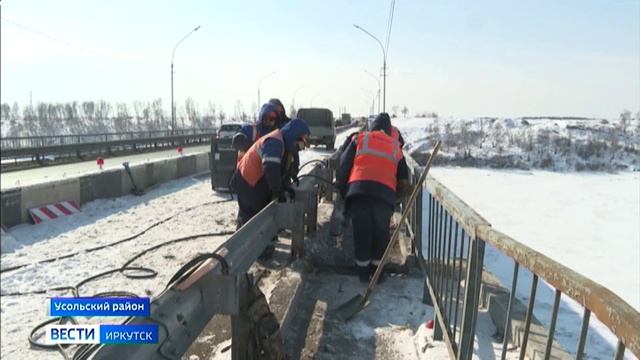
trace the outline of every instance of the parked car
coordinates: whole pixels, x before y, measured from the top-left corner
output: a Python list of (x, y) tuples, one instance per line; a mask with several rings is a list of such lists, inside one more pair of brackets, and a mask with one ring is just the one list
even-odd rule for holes
[(231, 138), (242, 129), (242, 124), (236, 123), (228, 123), (226, 124), (222, 124), (218, 131), (217, 136), (218, 134), (218, 138)]
[(309, 127), (311, 132), (310, 139), (310, 143), (314, 145), (325, 145), (328, 150), (333, 150), (336, 136), (335, 127), (335, 122), (331, 110), (323, 108), (302, 108), (297, 110), (297, 118), (303, 119)]

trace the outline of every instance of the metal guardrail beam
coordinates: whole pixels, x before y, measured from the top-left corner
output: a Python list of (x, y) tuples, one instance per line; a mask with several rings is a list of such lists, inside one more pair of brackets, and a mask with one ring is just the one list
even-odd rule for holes
[(132, 132), (114, 133), (99, 133), (71, 135), (53, 135), (37, 136), (15, 137), (1, 137), (0, 142), (1, 150), (27, 148), (34, 148), (46, 146), (65, 145), (75, 145), (79, 144), (108, 142), (122, 140), (133, 140), (153, 138), (164, 138), (176, 135), (192, 135), (211, 134), (215, 133), (215, 128), (206, 128), (204, 129), (178, 129), (173, 133), (169, 130), (136, 131)]
[(32, 156), (57, 155), (67, 154), (72, 155), (82, 152), (101, 150), (107, 150), (113, 147), (154, 145), (157, 144), (186, 143), (193, 140), (208, 141), (215, 135), (213, 132), (193, 135), (180, 135), (165, 137), (144, 138), (129, 140), (118, 140), (102, 142), (93, 142), (63, 145), (42, 146), (23, 148), (11, 148), (5, 149), (3, 146), (1, 154), (2, 158), (8, 158)]
[[(294, 247), (302, 243), (304, 237), (301, 217), (302, 211), (302, 203), (282, 203), (272, 202), (250, 220), (214, 252), (225, 258), (229, 266), (229, 275), (222, 274), (222, 265), (215, 259), (207, 259), (187, 278), (171, 286), (152, 301), (150, 317), (132, 317), (127, 320), (126, 324), (159, 323), (159, 343), (154, 345), (100, 346), (93, 359), (179, 359), (198, 336), (212, 317), (216, 314), (232, 315), (232, 323), (242, 322), (247, 290), (251, 280), (246, 273), (281, 227), (292, 229)], [(233, 338), (234, 348), (243, 344), (243, 339)]]

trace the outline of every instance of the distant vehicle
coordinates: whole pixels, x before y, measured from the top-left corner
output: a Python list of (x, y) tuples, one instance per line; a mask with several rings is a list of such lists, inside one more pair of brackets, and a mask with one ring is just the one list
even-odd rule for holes
[(343, 113), (341, 116), (342, 123), (346, 125), (346, 124), (350, 124), (352, 120), (351, 115), (350, 113)]
[(219, 130), (218, 131), (218, 138), (231, 138), (237, 133), (240, 131), (243, 125), (238, 123), (229, 123), (225, 124), (222, 124)]
[(336, 136), (335, 129), (335, 122), (331, 110), (323, 108), (302, 108), (297, 110), (297, 118), (303, 119), (309, 127), (311, 132), (310, 139), (310, 143), (316, 145), (324, 144), (328, 150), (333, 150)]

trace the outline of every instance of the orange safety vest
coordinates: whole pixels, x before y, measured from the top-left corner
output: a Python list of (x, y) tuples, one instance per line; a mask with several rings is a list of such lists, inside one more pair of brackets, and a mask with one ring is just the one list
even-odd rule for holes
[[(282, 133), (280, 130), (274, 130), (266, 135), (259, 138), (239, 161), (237, 168), (243, 178), (250, 186), (254, 187), (258, 181), (264, 176), (263, 168), (263, 163), (268, 162), (281, 163), (281, 159), (284, 154), (284, 143)], [(282, 152), (279, 157), (265, 156), (262, 154), (265, 140), (272, 138), (280, 140), (283, 144)]]
[[(252, 144), (256, 142), (260, 137), (260, 134), (258, 133), (256, 124), (253, 124), (252, 127), (252, 135), (251, 140)], [(238, 150), (237, 157), (237, 166), (244, 155), (245, 155), (246, 151), (240, 150)]]
[(362, 132), (358, 134), (356, 153), (353, 166), (349, 178), (349, 183), (357, 181), (375, 181), (387, 186), (395, 192), (397, 183), (396, 175), (399, 161), (402, 159), (402, 152), (399, 142), (395, 140), (390, 136), (381, 131), (375, 131), (371, 132)]

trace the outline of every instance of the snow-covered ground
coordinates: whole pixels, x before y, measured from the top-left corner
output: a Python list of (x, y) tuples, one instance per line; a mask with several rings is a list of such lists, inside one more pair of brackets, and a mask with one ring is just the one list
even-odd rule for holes
[(430, 140), (436, 138), (443, 139), (443, 146), (437, 164), (445, 164), (480, 167), (528, 169), (542, 169), (556, 171), (607, 171), (636, 170), (640, 169), (640, 119), (632, 119), (623, 130), (618, 120), (588, 119), (476, 118), (472, 119), (446, 118), (395, 118), (391, 122), (402, 131), (409, 151), (428, 151)]
[[(35, 225), (24, 224), (11, 228), (9, 232), (17, 240), (3, 249), (2, 268), (22, 264), (30, 264), (40, 260), (80, 251), (79, 255), (54, 262), (30, 266), (1, 275), (1, 293), (26, 292), (74, 285), (83, 279), (101, 272), (123, 266), (126, 261), (145, 249), (169, 240), (190, 235), (235, 230), (236, 203), (232, 201), (217, 203), (210, 202), (229, 200), (227, 196), (212, 194), (209, 181), (185, 178), (164, 184), (141, 197), (127, 196), (115, 199), (97, 200), (84, 205), (81, 213), (68, 217)], [(117, 274), (91, 282), (80, 288), (80, 295), (89, 296), (98, 292), (114, 290), (127, 290), (142, 296), (155, 296), (162, 290), (174, 272), (183, 264), (200, 253), (213, 250), (227, 239), (229, 235), (205, 237), (170, 245), (146, 254), (134, 262), (131, 266), (144, 266), (158, 271), (158, 276), (150, 279), (132, 280)], [(46, 351), (31, 349), (27, 340), (30, 330), (39, 323), (49, 319), (46, 304), (47, 296), (72, 295), (68, 292), (56, 292), (41, 294), (1, 297), (1, 330), (2, 340), (0, 355), (4, 359), (22, 359), (26, 358), (57, 359), (62, 357), (55, 351)], [(175, 214), (175, 217), (153, 228), (134, 240), (88, 253), (83, 250), (119, 240), (141, 231), (153, 224)], [(118, 318), (82, 319), (82, 323), (118, 323), (124, 319)]]

